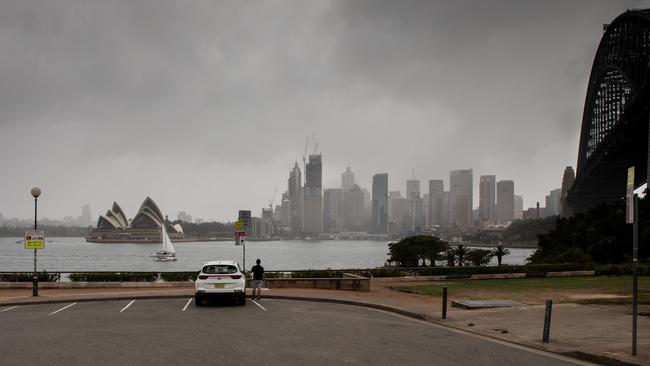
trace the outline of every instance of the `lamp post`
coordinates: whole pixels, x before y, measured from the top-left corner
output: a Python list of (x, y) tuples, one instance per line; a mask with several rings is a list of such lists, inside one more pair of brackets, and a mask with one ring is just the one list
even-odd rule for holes
[[(34, 230), (37, 230), (37, 198), (41, 195), (41, 191), (39, 187), (35, 187), (31, 189), (31, 194), (34, 198)], [(38, 296), (38, 288), (37, 265), (37, 249), (34, 249), (34, 265), (33, 286), (33, 296)]]

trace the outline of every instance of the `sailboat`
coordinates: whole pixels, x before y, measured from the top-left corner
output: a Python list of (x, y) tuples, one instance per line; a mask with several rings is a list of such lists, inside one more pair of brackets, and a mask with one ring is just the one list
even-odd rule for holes
[(162, 245), (161, 249), (154, 252), (154, 261), (165, 262), (175, 261), (177, 260), (176, 256), (176, 252), (168, 235), (166, 229), (166, 225), (163, 221), (162, 226), (161, 238), (162, 240)]

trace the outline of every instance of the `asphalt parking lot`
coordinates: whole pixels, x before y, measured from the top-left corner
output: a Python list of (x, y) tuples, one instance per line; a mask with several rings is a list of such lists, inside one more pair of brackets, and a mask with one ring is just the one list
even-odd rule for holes
[(584, 363), (462, 334), (427, 323), (368, 308), (328, 303), (264, 299), (258, 302), (247, 299), (247, 307), (218, 303), (196, 308), (191, 298), (109, 301), (29, 305), (0, 307), (0, 344), (2, 365), (254, 365), (431, 365), (571, 365)]

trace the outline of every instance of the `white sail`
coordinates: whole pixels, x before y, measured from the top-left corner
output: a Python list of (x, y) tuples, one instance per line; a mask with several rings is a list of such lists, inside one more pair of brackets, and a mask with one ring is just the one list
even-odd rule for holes
[(161, 249), (154, 252), (154, 260), (162, 262), (176, 261), (176, 254), (175, 250), (167, 233), (164, 221), (161, 226)]
[(169, 237), (166, 230), (166, 226), (164, 222), (162, 225), (162, 237), (161, 235), (162, 241), (162, 251), (167, 252), (171, 254), (175, 254), (175, 250)]

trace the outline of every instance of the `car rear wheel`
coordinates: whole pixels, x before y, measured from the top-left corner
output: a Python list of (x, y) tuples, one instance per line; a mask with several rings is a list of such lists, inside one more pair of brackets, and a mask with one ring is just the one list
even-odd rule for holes
[(201, 296), (197, 294), (195, 296), (195, 305), (198, 306), (202, 306), (203, 304), (203, 300)]

